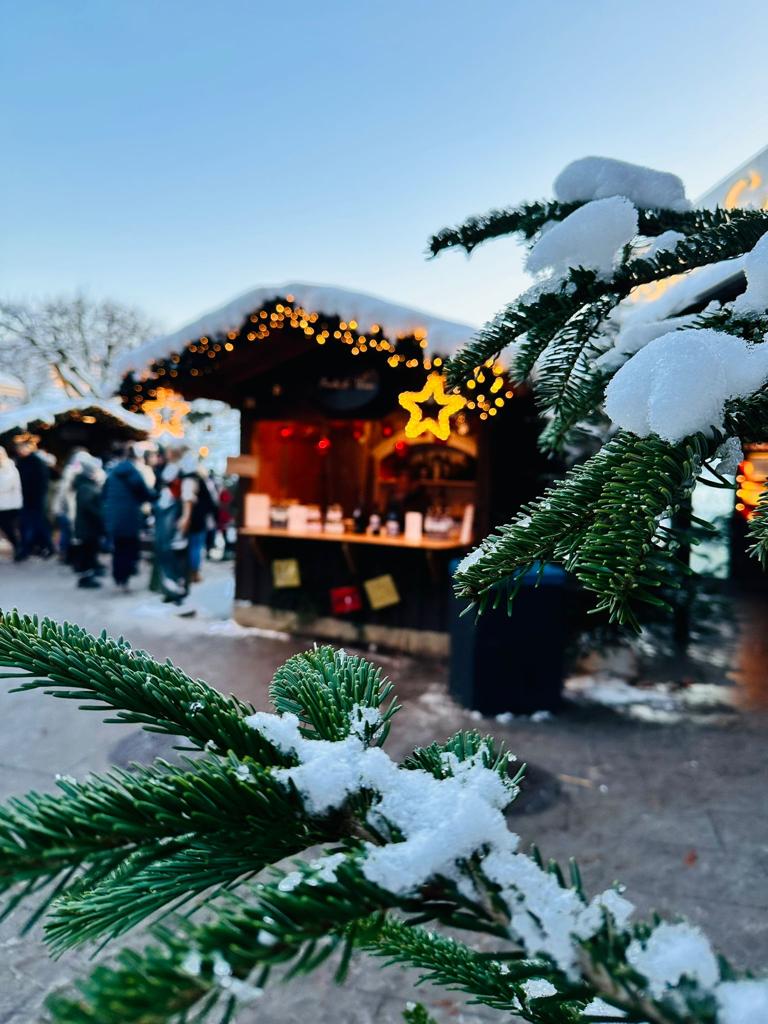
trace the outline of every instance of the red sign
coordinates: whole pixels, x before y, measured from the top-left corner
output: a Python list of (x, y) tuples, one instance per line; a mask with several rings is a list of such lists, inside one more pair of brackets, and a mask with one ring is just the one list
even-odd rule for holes
[(356, 586), (345, 586), (330, 589), (330, 595), (332, 612), (337, 615), (348, 614), (362, 609), (362, 600), (360, 592)]

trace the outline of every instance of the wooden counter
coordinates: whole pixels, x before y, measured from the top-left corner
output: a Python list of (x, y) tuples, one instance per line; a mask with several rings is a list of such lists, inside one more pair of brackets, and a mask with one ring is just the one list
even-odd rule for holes
[(460, 542), (459, 538), (438, 539), (424, 536), (418, 541), (406, 540), (403, 535), (392, 537), (385, 534), (374, 535), (351, 533), (347, 532), (337, 534), (333, 533), (306, 531), (293, 531), (269, 527), (243, 527), (238, 531), (242, 536), (253, 537), (275, 538), (359, 544), (431, 551), (445, 551), (465, 549), (471, 545)]

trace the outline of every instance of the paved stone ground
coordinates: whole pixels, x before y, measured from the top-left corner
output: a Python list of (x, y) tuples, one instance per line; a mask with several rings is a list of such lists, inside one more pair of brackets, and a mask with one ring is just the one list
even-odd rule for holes
[[(662, 726), (629, 721), (604, 711), (573, 708), (549, 722), (476, 722), (445, 695), (445, 665), (380, 656), (405, 705), (389, 743), (393, 756), (472, 724), (487, 729), (532, 765), (532, 787), (512, 822), (526, 843), (535, 839), (548, 857), (577, 857), (591, 889), (621, 878), (640, 911), (680, 912), (701, 925), (738, 965), (756, 967), (768, 962), (768, 819), (766, 801), (768, 718), (761, 713), (738, 714), (716, 727), (680, 723)], [(19, 568), (0, 561), (0, 605), (77, 621), (87, 627), (121, 634), (160, 657), (170, 657), (189, 672), (266, 708), (270, 673), (290, 654), (306, 645), (304, 641), (232, 629), (211, 617), (226, 615), (226, 566), (209, 567), (210, 581), (197, 593), (201, 613), (191, 619), (179, 619), (145, 592), (130, 597), (75, 590), (69, 571), (52, 564), (31, 563)], [(52, 788), (54, 772), (79, 774), (150, 757), (162, 749), (162, 742), (145, 733), (104, 725), (95, 714), (80, 713), (71, 705), (36, 693), (0, 696), (0, 799), (32, 789)], [(344, 988), (335, 988), (327, 970), (289, 986), (272, 988), (259, 1003), (258, 1013), (243, 1012), (243, 1024), (290, 1024), (306, 1020), (387, 1024), (400, 1020), (404, 1001), (413, 997), (413, 975), (403, 971), (380, 971), (377, 964), (361, 958)], [(85, 965), (82, 955), (51, 962), (37, 936), (18, 939), (19, 914), (0, 927), (0, 1024), (32, 1024), (40, 1019), (44, 994)], [(424, 988), (420, 996), (440, 1021), (473, 1024), (500, 1018), (498, 1014), (465, 1006), (452, 994)]]

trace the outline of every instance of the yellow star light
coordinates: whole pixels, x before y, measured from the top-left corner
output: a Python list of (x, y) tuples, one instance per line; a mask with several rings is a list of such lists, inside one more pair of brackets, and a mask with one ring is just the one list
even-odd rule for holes
[[(444, 378), (438, 373), (431, 373), (422, 389), (417, 392), (404, 392), (399, 395), (399, 404), (411, 414), (404, 431), (407, 437), (414, 438), (429, 431), (442, 440), (448, 440), (451, 432), (450, 419), (466, 405), (466, 399), (457, 394), (446, 394), (444, 388)], [(440, 408), (437, 418), (425, 414), (422, 407), (431, 401)]]
[(179, 438), (183, 437), (185, 428), (184, 418), (192, 407), (183, 398), (172, 390), (161, 387), (157, 389), (155, 398), (149, 400), (144, 403), (141, 411), (148, 416), (152, 423), (151, 436), (158, 438), (166, 434)]

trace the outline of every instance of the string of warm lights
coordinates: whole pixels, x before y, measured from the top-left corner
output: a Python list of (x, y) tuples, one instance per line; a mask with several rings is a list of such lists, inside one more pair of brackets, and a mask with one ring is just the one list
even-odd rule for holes
[[(392, 339), (385, 335), (381, 326), (375, 323), (362, 333), (356, 320), (345, 320), (308, 310), (296, 302), (293, 295), (277, 298), (251, 314), (240, 329), (210, 337), (204, 335), (189, 342), (183, 351), (153, 363), (138, 379), (131, 373), (124, 379), (120, 392), (123, 402), (133, 411), (141, 411), (147, 402), (156, 400), (159, 392), (187, 374), (194, 379), (217, 373), (219, 361), (240, 348), (264, 342), (274, 334), (288, 329), (300, 331), (321, 346), (329, 342), (343, 343), (355, 357), (373, 351), (385, 357), (389, 367), (421, 368), (428, 373), (439, 372), (444, 362), (440, 356), (430, 356), (426, 331), (419, 329)], [(514, 394), (502, 363), (489, 359), (485, 364), (476, 368), (473, 377), (452, 392), (463, 397), (466, 410), (476, 412), (482, 421), (494, 416)]]

